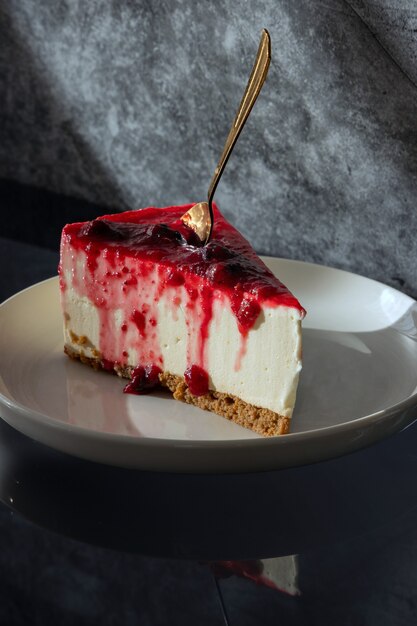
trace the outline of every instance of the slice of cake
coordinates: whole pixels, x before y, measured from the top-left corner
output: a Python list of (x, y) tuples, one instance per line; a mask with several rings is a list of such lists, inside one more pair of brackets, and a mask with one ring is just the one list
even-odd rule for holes
[(194, 233), (179, 220), (192, 205), (160, 209), (150, 208), (104, 216), (90, 222), (70, 224), (63, 229), (61, 244), (60, 277), (61, 300), (64, 318), (65, 351), (70, 357), (130, 379), (125, 391), (143, 393), (158, 385), (168, 388), (175, 398), (214, 412), (266, 436), (287, 433), (294, 405), (301, 363), (301, 321), (305, 313), (298, 301), (261, 261), (250, 245), (214, 206), (214, 226), (212, 238), (206, 246), (198, 246)]

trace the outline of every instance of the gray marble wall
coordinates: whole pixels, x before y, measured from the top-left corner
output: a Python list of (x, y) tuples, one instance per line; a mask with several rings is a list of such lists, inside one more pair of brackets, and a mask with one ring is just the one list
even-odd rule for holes
[(417, 212), (417, 5), (413, 0), (229, 0), (224, 1), (164, 0), (89, 1), (75, 0), (23, 0), (0, 4), (0, 176), (80, 197), (114, 208), (183, 203), (203, 199), (253, 62), (262, 26), (271, 32), (273, 58), (267, 82), (236, 147), (215, 197), (226, 216), (248, 237), (259, 252), (333, 265), (374, 277), (417, 296)]

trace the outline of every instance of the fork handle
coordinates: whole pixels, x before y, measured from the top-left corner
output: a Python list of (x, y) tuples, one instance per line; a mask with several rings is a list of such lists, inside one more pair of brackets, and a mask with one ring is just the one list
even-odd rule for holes
[(263, 29), (259, 46), (255, 62), (242, 99), (225, 143), (224, 148), (216, 168), (208, 190), (208, 200), (211, 222), (213, 225), (213, 219), (212, 200), (219, 181), (230, 155), (242, 129), (252, 109), (266, 79), (271, 59), (271, 43), (270, 36), (267, 30)]

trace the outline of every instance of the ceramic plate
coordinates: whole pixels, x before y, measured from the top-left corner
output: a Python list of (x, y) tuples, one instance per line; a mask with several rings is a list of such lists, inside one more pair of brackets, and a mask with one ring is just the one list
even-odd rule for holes
[(189, 472), (246, 472), (275, 469), (305, 464), (342, 455), (374, 442), (409, 425), (417, 416), (417, 302), (384, 284), (343, 271), (301, 262), (267, 258), (266, 263), (298, 297), (308, 312), (304, 322), (303, 339), (304, 362), (290, 435), (271, 438), (263, 438), (218, 416), (176, 401), (162, 393), (144, 396), (122, 394), (124, 381), (107, 373), (95, 371), (63, 355), (62, 327), (57, 278), (52, 278), (20, 292), (0, 306), (0, 415), (9, 423), (24, 434), (61, 451), (90, 460), (121, 466), (160, 471)]

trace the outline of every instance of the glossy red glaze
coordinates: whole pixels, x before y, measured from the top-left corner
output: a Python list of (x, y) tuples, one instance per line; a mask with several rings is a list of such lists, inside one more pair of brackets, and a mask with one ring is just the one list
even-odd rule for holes
[(185, 372), (184, 377), (187, 384), (191, 393), (196, 396), (201, 396), (207, 394), (209, 389), (209, 378), (207, 372), (202, 368), (194, 364), (188, 368)]
[(144, 367), (140, 365), (134, 369), (131, 380), (124, 388), (124, 392), (140, 395), (146, 393), (148, 393), (159, 386), (159, 375), (162, 371), (158, 366), (150, 365)]

